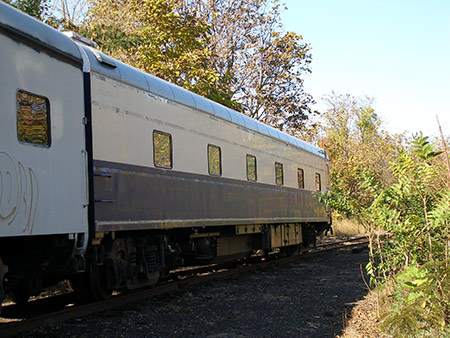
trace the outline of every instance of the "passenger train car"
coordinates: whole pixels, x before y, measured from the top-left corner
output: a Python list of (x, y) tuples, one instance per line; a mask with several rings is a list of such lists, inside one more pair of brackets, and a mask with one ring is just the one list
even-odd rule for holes
[(293, 251), (304, 245), (314, 244), (316, 235), (328, 229), (331, 223), (329, 211), (319, 203), (313, 193), (329, 190), (328, 159), (324, 151), (204, 98), (113, 59), (96, 50), (92, 42), (74, 34), (64, 34), (0, 2), (0, 300), (8, 293), (19, 303), (40, 292), (42, 287), (69, 278), (76, 289), (83, 290), (96, 299), (106, 298), (115, 289), (140, 287), (153, 284), (163, 275), (175, 267), (246, 257), (256, 252)]

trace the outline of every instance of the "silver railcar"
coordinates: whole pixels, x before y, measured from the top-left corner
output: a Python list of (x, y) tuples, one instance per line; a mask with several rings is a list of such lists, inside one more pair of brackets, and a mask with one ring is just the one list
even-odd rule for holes
[(38, 293), (43, 285), (69, 278), (77, 289), (87, 290), (93, 298), (105, 298), (113, 289), (139, 287), (155, 283), (162, 274), (182, 264), (197, 264), (247, 256), (256, 251), (270, 252), (276, 250), (291, 252), (300, 246), (313, 243), (317, 234), (329, 228), (331, 221), (329, 211), (314, 198), (314, 193), (329, 189), (328, 158), (322, 150), (249, 118), (234, 111), (113, 59), (95, 49), (90, 42), (73, 34), (63, 34), (1, 3), (0, 4), (0, 296), (10, 292), (17, 301), (26, 301), (29, 296)]

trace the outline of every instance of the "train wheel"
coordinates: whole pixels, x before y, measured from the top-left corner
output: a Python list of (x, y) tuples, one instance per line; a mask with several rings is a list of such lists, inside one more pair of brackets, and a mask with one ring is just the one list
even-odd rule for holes
[(5, 296), (5, 289), (4, 285), (5, 279), (4, 277), (5, 275), (8, 271), (8, 266), (4, 265), (2, 260), (0, 256), (0, 315), (2, 311), (2, 309), (1, 305)]
[(113, 292), (106, 288), (106, 280), (103, 266), (96, 265), (92, 264), (88, 264), (87, 271), (87, 277), (88, 287), (91, 295), (94, 300), (105, 300), (110, 298)]
[(80, 299), (88, 301), (91, 297), (91, 296), (88, 291), (88, 288), (86, 280), (86, 274), (84, 273), (80, 273), (70, 278), (70, 285), (73, 290)]
[(282, 249), (284, 249), (285, 250), (281, 250), (287, 255), (285, 256), (290, 257), (296, 254), (298, 254), (299, 250), (298, 249), (298, 245), (290, 245), (292, 246), (288, 246)]
[(80, 297), (82, 299), (86, 301), (90, 301), (94, 300), (97, 301), (109, 299), (113, 293), (106, 289), (106, 281), (102, 266), (95, 265), (88, 262), (85, 273), (78, 275), (71, 279), (71, 285), (73, 289)]
[(17, 292), (15, 291), (11, 293), (11, 297), (14, 302), (18, 305), (23, 305), (27, 304), (30, 297), (31, 296), (27, 293)]
[(21, 282), (10, 294), (12, 299), (15, 303), (19, 305), (23, 305), (27, 303), (31, 295), (29, 289), (24, 286)]

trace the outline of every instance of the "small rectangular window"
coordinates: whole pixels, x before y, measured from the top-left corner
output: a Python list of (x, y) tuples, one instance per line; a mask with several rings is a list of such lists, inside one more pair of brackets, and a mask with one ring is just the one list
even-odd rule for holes
[(316, 191), (321, 191), (321, 178), (320, 174), (316, 173), (315, 175), (315, 179)]
[(248, 155), (246, 156), (247, 170), (247, 180), (252, 181), (256, 181), (257, 179), (256, 159), (256, 157), (252, 155)]
[(304, 187), (304, 170), (300, 168), (298, 168), (297, 171), (298, 184), (298, 188), (303, 189)]
[(283, 164), (281, 163), (275, 162), (275, 180), (277, 185), (283, 185)]
[(326, 174), (325, 172), (326, 178), (326, 184), (328, 190), (330, 186), (330, 173), (329, 166), (327, 163), (326, 168)]
[(154, 130), (153, 133), (153, 145), (154, 165), (157, 167), (172, 168), (172, 144), (171, 135), (160, 131)]
[(219, 176), (222, 174), (221, 159), (221, 148), (217, 146), (209, 144), (208, 147), (208, 170), (210, 175)]
[(36, 95), (22, 90), (18, 90), (16, 95), (17, 117), (17, 134), (19, 142), (29, 144), (47, 147), (50, 147), (51, 143), (50, 132), (50, 119), (49, 100), (45, 97)]

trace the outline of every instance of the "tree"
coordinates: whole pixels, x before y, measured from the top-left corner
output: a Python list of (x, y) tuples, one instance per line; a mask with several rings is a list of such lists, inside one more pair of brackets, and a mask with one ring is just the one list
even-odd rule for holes
[(63, 27), (77, 26), (81, 25), (86, 18), (88, 7), (89, 0), (53, 0), (50, 9), (50, 15), (54, 20), (58, 20)]
[(373, 99), (369, 98), (358, 98), (348, 94), (344, 95), (333, 93), (324, 98), (325, 102), (329, 107), (323, 115), (322, 136), (320, 144), (327, 152), (330, 158), (331, 191), (329, 200), (330, 204), (338, 214), (348, 217), (356, 217), (369, 228), (371, 222), (370, 217), (366, 218), (364, 210), (372, 203), (377, 187), (390, 185), (395, 180), (389, 163), (394, 160), (401, 149), (401, 137), (388, 134), (381, 129), (382, 122), (372, 107)]
[(204, 18), (209, 25), (208, 48), (211, 52), (210, 67), (218, 72), (225, 86), (231, 90), (229, 100), (238, 102), (243, 113), (251, 117), (293, 134), (297, 133), (312, 112), (310, 106), (313, 102), (312, 97), (303, 90), (303, 74), (310, 72), (309, 65), (311, 61), (310, 46), (302, 42), (302, 37), (292, 32), (284, 32), (281, 23), (280, 13), (282, 9), (278, 1), (260, 0), (185, 0), (182, 5), (199, 18)]
[(255, 44), (254, 50), (245, 59), (246, 66), (239, 69), (239, 77), (241, 84), (237, 89), (233, 97), (242, 104), (244, 113), (256, 119), (271, 125), (278, 129), (295, 134), (297, 130), (301, 128), (311, 112), (309, 106), (313, 101), (312, 96), (304, 92), (303, 87), (302, 73), (310, 69), (300, 66), (307, 56), (307, 47), (299, 44), (301, 37), (291, 32), (286, 33), (272, 32), (271, 36), (261, 36)]

